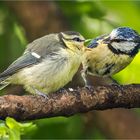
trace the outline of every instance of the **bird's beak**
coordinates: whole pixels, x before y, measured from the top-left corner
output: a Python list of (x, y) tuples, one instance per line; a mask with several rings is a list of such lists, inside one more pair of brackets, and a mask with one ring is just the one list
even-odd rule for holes
[(86, 39), (84, 43), (86, 47), (92, 40), (93, 39)]
[(86, 43), (90, 42), (92, 39), (86, 39), (85, 42)]

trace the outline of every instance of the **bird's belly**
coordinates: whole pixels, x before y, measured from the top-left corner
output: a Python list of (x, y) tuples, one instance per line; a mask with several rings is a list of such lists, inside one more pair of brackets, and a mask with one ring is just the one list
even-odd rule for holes
[(20, 71), (19, 72), (18, 74), (14, 75), (13, 76), (11, 84), (12, 83), (24, 85), (25, 88), (28, 92), (33, 93), (35, 92), (33, 88), (35, 88), (40, 91), (47, 94), (48, 93), (55, 91), (67, 84), (70, 80), (71, 81), (73, 76), (76, 72), (77, 71), (80, 64), (80, 63), (79, 59), (77, 62), (76, 60), (72, 61), (67, 59), (63, 59), (56, 62), (51, 61), (47, 61), (43, 63), (36, 65), (33, 67), (26, 68)]
[(99, 58), (96, 58), (96, 61), (93, 60), (91, 63), (92, 64), (88, 64), (92, 67), (89, 67), (89, 73), (93, 75), (102, 76), (110, 76), (114, 74), (115, 74), (123, 69), (129, 64), (130, 64), (133, 59), (134, 58), (127, 56), (129, 55), (119, 55), (111, 54), (107, 56), (102, 58), (103, 59)]

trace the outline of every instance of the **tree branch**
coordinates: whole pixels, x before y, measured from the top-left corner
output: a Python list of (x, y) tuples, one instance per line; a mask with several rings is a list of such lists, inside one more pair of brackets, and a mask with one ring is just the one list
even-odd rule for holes
[(0, 119), (4, 119), (8, 116), (10, 116), (18, 120), (31, 120), (43, 118), (47, 117), (64, 116), (70, 116), (79, 113), (87, 112), (93, 110), (102, 110), (122, 107), (123, 108), (135, 108), (140, 107), (140, 85), (132, 84), (133, 85), (118, 86), (112, 85), (114, 86), (107, 86), (91, 87), (90, 89), (82, 88), (78, 88), (72, 91), (68, 90), (65, 90), (61, 92), (58, 92), (51, 94), (48, 95), (48, 99), (43, 98), (45, 97), (30, 95), (21, 96), (9, 95), (5, 95), (0, 97)]

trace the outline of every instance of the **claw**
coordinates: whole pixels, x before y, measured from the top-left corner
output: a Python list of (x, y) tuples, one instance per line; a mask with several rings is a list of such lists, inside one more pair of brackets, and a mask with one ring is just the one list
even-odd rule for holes
[(62, 89), (58, 89), (60, 90), (57, 92), (62, 93), (67, 90), (64, 88), (60, 88)]
[(43, 97), (46, 99), (49, 99), (47, 94), (46, 94), (42, 92), (41, 92), (35, 88), (33, 87), (32, 87), (35, 92), (35, 94)]
[(47, 97), (49, 96), (39, 91), (35, 93), (37, 93), (37, 95), (41, 96), (46, 99), (50, 99)]
[(93, 87), (94, 86), (86, 85), (85, 84), (85, 88), (88, 88), (86, 89), (91, 90)]

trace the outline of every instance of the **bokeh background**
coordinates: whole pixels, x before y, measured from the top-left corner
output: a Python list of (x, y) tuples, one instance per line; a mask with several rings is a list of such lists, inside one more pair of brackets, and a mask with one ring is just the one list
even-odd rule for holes
[[(103, 1), (97, 0), (99, 1), (74, 0), (76, 1), (19, 1), (11, 2), (5, 1), (0, 1), (0, 73), (12, 62), (21, 55), (25, 48), (27, 43), (31, 42), (35, 39), (47, 34), (54, 32), (69, 30), (73, 30), (78, 31), (87, 38), (93, 38), (102, 34), (109, 33), (115, 28), (121, 26), (128, 26), (140, 32), (140, 1), (109, 1), (107, 0)], [(113, 110), (101, 111), (95, 111), (83, 114), (79, 114), (69, 118), (60, 117), (33, 121), (36, 124), (36, 128), (26, 132), (22, 137), (22, 139), (30, 139), (65, 138), (69, 139), (70, 138), (78, 139), (83, 138), (83, 139), (96, 138), (104, 139), (111, 138), (140, 138), (140, 113), (139, 109), (128, 110), (126, 109), (111, 109)], [(131, 64), (125, 69), (119, 73), (113, 76), (116, 80), (122, 84), (136, 83), (140, 83), (140, 52)], [(1, 91), (1, 94), (7, 92), (11, 93), (9, 91)]]

